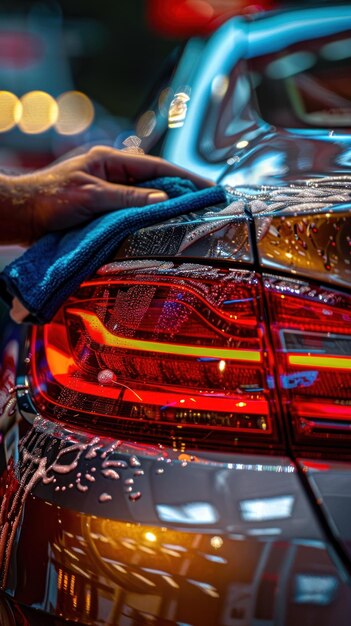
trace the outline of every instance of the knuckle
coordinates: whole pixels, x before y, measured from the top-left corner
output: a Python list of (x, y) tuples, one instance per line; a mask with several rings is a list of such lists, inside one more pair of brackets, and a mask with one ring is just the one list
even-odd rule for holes
[(129, 207), (136, 206), (143, 204), (143, 200), (142, 196), (138, 190), (137, 190), (133, 187), (127, 187), (124, 191), (123, 198), (124, 204), (125, 202), (125, 206)]
[(104, 156), (109, 153), (109, 148), (104, 146), (100, 146), (96, 145), (89, 149), (89, 157), (94, 161), (100, 159)]

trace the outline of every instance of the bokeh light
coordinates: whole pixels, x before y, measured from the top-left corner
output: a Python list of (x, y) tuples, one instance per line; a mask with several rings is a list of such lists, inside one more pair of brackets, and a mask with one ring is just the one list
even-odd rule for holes
[(221, 548), (223, 544), (223, 540), (222, 537), (218, 536), (213, 536), (210, 541), (211, 545), (214, 549), (219, 549)]
[(21, 117), (22, 113), (22, 106), (19, 100), (15, 95), (10, 92), (6, 91), (0, 91), (0, 132), (5, 132), (10, 130), (17, 124)]
[(238, 142), (237, 141), (236, 148), (241, 149), (242, 149), (246, 148), (249, 144), (250, 143), (246, 140), (242, 140)]
[(150, 542), (153, 543), (157, 541), (157, 537), (154, 532), (148, 531), (144, 534), (145, 539)]
[(212, 95), (215, 100), (220, 100), (224, 97), (227, 92), (229, 85), (229, 77), (222, 74), (218, 74), (213, 80), (211, 86)]
[(30, 134), (38, 134), (46, 131), (54, 125), (58, 116), (58, 106), (54, 98), (47, 93), (42, 91), (33, 91), (25, 94), (21, 99), (22, 113), (18, 122), (19, 128), (24, 132)]
[(55, 127), (58, 132), (63, 135), (72, 135), (80, 133), (86, 130), (91, 124), (94, 118), (95, 113), (93, 104), (88, 96), (78, 91), (70, 91), (65, 93), (64, 93), (57, 99), (58, 109), (58, 114)]
[(154, 111), (148, 110), (141, 115), (137, 123), (136, 130), (138, 137), (146, 137), (150, 136), (155, 128), (156, 124), (156, 116)]

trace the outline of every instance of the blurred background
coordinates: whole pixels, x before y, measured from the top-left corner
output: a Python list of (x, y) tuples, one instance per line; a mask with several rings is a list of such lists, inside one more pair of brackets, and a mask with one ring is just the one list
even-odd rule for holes
[(143, 0), (129, 0), (125, 3), (90, 0), (22, 2), (4, 0), (1, 4), (0, 39), (0, 166), (18, 168), (31, 168), (40, 166), (81, 144), (99, 141), (113, 141), (121, 130), (129, 126), (129, 121), (134, 118), (158, 73), (162, 62), (166, 58), (178, 40), (155, 35), (147, 23), (146, 14), (147, 7)]
[(242, 11), (253, 12), (273, 6), (272, 0), (263, 0), (263, 4), (252, 3), (241, 0), (128, 0), (128, 2), (99, 0), (46, 0), (32, 1), (2, 0), (0, 28), (0, 167), (19, 169), (31, 169), (44, 165), (81, 145), (105, 142), (121, 147), (134, 131), (134, 122), (141, 114), (156, 92), (170, 78), (177, 53), (190, 35), (206, 35), (225, 17)]
[[(258, 3), (248, 0), (114, 0), (1, 0), (0, 12), (0, 170), (12, 173), (31, 171), (92, 145), (105, 143), (129, 151), (157, 151), (157, 144), (167, 126), (176, 127), (183, 123), (188, 97), (187, 91), (175, 95), (170, 87), (173, 70), (184, 46), (190, 37), (206, 37), (219, 22), (234, 14), (245, 12), (254, 13), (273, 6), (273, 0), (262, 0)], [(10, 246), (1, 248), (0, 269), (21, 252), (21, 248)], [(194, 65), (194, 56), (188, 61)]]

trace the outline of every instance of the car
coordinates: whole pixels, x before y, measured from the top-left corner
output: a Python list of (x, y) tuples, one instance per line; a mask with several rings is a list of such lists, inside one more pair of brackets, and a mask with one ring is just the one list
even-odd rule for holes
[(73, 294), (48, 324), (29, 327), (2, 322), (0, 446), (0, 623), (5, 626), (75, 623), (89, 626), (249, 626), (293, 625), (348, 626), (351, 607), (351, 445), (350, 155), (351, 103), (350, 95), (351, 6), (334, 4), (277, 11), (254, 17), (233, 17), (207, 40), (192, 39), (185, 49), (170, 84), (160, 86), (160, 98), (142, 116), (137, 129), (152, 119), (151, 127), (137, 137), (139, 147), (162, 154), (174, 162), (225, 185), (231, 201), (130, 234), (111, 258)]

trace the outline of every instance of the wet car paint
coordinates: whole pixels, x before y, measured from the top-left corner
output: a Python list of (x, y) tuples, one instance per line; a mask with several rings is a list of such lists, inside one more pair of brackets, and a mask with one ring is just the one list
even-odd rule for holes
[[(17, 602), (74, 621), (78, 618), (87, 624), (117, 624), (129, 616), (132, 625), (143, 615), (146, 623), (226, 624), (265, 623), (293, 624), (303, 614), (327, 624), (330, 616), (340, 613), (340, 623), (346, 623), (351, 601), (347, 583), (348, 576), (323, 531), (302, 487), (296, 467), (289, 459), (256, 455), (199, 453), (178, 455), (175, 451), (96, 437), (68, 429), (38, 417), (20, 442), (20, 464), (10, 463), (1, 484), (6, 486), (1, 505), (1, 585)], [(318, 580), (324, 592), (318, 592)]]
[[(57, 616), (84, 624), (224, 626), (287, 624), (349, 624), (350, 603), (349, 520), (345, 514), (351, 465), (305, 459), (297, 464), (287, 455), (282, 457), (260, 454), (177, 452), (169, 448), (135, 444), (52, 423), (35, 412), (24, 379), (15, 376), (20, 342), (15, 332), (4, 344), (0, 456), (1, 532), (1, 586), (18, 604), (29, 624), (53, 623)], [(349, 179), (337, 178), (335, 196), (331, 178), (326, 179), (321, 201), (314, 199), (318, 186), (313, 182), (313, 208), (301, 194), (310, 173), (345, 176), (348, 137), (300, 133), (276, 132), (266, 126), (250, 130), (256, 135), (248, 149), (227, 148), (219, 163), (191, 164), (194, 168), (233, 186), (247, 179), (261, 188), (234, 191), (231, 208), (217, 207), (139, 232), (126, 240), (118, 254), (117, 259), (182, 257), (255, 266), (331, 281), (348, 288)], [(335, 248), (330, 256), (331, 271), (326, 268), (317, 238), (328, 239), (334, 234)], [(278, 197), (274, 185), (294, 179), (294, 200)], [(169, 149), (168, 156), (177, 161), (177, 142)], [(312, 155), (305, 168), (300, 168), (307, 154)], [(267, 174), (266, 161), (275, 166)], [(297, 173), (305, 180), (296, 185)], [(17, 412), (17, 402), (26, 421)]]
[(232, 195), (232, 202), (223, 209), (214, 207), (195, 215), (182, 216), (159, 225), (140, 230), (127, 238), (116, 254), (116, 259), (184, 257), (191, 259), (210, 259), (214, 261), (228, 261), (281, 271), (340, 286), (349, 287), (351, 274), (350, 255), (350, 203), (351, 175), (307, 179), (304, 183), (294, 183), (283, 189), (278, 186), (252, 187), (241, 192), (232, 187), (226, 187)]
[(306, 475), (311, 486), (314, 496), (318, 502), (327, 520), (335, 535), (341, 543), (349, 558), (351, 554), (350, 502), (350, 491), (351, 471), (350, 464), (341, 462), (333, 461), (319, 464), (309, 460), (299, 459), (299, 464), (302, 470)]

